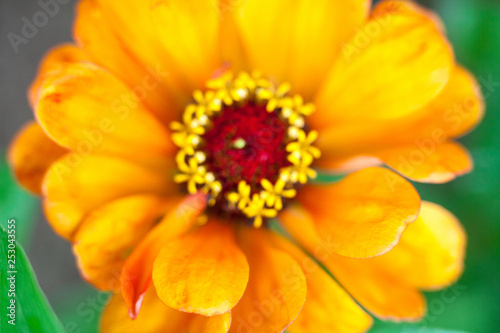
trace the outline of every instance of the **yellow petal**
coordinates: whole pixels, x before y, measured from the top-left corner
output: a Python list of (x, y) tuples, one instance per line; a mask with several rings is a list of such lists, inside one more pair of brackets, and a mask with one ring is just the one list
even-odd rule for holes
[(231, 312), (226, 312), (225, 314), (208, 317), (200, 315), (190, 314), (191, 319), (188, 325), (187, 332), (192, 333), (226, 333), (229, 331), (231, 324)]
[(108, 333), (134, 333), (138, 332), (151, 333), (163, 332), (168, 333), (177, 333), (186, 328), (188, 319), (187, 314), (182, 313), (169, 308), (162, 303), (156, 296), (154, 288), (151, 288), (144, 298), (143, 306), (149, 311), (142, 311), (138, 317), (134, 320), (129, 318), (126, 307), (120, 294), (114, 295), (104, 310), (101, 322), (101, 331)]
[(383, 119), (387, 120), (404, 118), (428, 103), (441, 92), (448, 81), (454, 64), (452, 50), (433, 21), (403, 2), (398, 5), (383, 2), (377, 6), (376, 12), (371, 19), (357, 29), (355, 34), (342, 48), (342, 55), (338, 57), (329, 74), (324, 86), (320, 91), (316, 100), (317, 112), (310, 117), (311, 124), (318, 128), (324, 128), (333, 124), (340, 125), (344, 122), (355, 122), (368, 123), (374, 120)]
[(81, 226), (75, 235), (73, 248), (81, 272), (87, 281), (102, 290), (120, 290), (120, 276), (123, 265), (128, 255), (148, 232), (163, 212), (167, 203), (165, 199), (152, 195), (136, 195), (114, 201), (90, 213), (84, 220)]
[(218, 316), (206, 317), (199, 315), (189, 314), (174, 310), (163, 304), (157, 296), (154, 288), (151, 288), (145, 296), (143, 304), (145, 310), (134, 320), (130, 319), (127, 313), (127, 309), (120, 294), (115, 294), (111, 299), (105, 309), (101, 321), (101, 331), (107, 333), (156, 333), (160, 332), (165, 333), (177, 333), (181, 332), (196, 333), (222, 333), (227, 332), (231, 321), (231, 315), (228, 313)]
[(305, 0), (292, 1), (286, 0), (268, 1), (264, 0), (248, 0), (235, 7), (235, 15), (242, 38), (244, 47), (247, 52), (251, 67), (259, 70), (280, 82), (289, 81), (297, 92), (303, 95), (306, 99), (310, 99), (325, 78), (327, 72), (336, 56), (340, 51), (340, 46), (352, 33), (355, 27), (359, 25), (366, 19), (370, 4), (367, 0), (342, 1), (320, 0), (313, 1)]
[(76, 63), (65, 66), (58, 71), (46, 77), (40, 89), (39, 99), (36, 106), (36, 115), (41, 125), (51, 138), (63, 146), (70, 148), (83, 155), (104, 153), (121, 156), (131, 156), (135, 158), (161, 158), (174, 152), (174, 146), (170, 139), (168, 130), (161, 125), (142, 105), (135, 94), (112, 74), (96, 66), (86, 63)]
[(41, 186), (46, 173), (52, 164), (67, 152), (67, 150), (59, 146), (48, 137), (37, 123), (31, 122), (21, 129), (12, 143), (8, 152), (8, 159), (10, 166), (14, 172), (17, 179), (26, 189), (36, 194), (41, 194)]
[(202, 86), (206, 78), (210, 77), (221, 64), (219, 45), (219, 28), (221, 19), (218, 6), (218, 0), (186, 0), (182, 1), (172, 0), (152, 0), (151, 17), (157, 29), (158, 36), (175, 63), (191, 78)]
[(474, 76), (465, 69), (457, 65), (453, 71), (450, 80), (444, 90), (428, 105), (421, 110), (417, 121), (412, 123), (413, 127), (412, 129), (418, 133), (418, 137), (433, 137), (435, 141), (439, 141), (439, 137), (443, 136), (442, 131), (446, 138), (454, 138), (465, 135), (475, 127), (483, 118), (485, 109), (485, 105), (479, 85)]
[[(312, 222), (303, 219), (304, 212), (297, 209), (289, 208), (280, 217), (294, 237), (317, 259), (325, 265), (339, 283), (348, 291), (350, 295), (366, 309), (382, 319), (405, 320), (416, 320), (421, 318), (425, 312), (425, 299), (421, 293), (398, 277), (391, 276), (381, 267), (371, 264), (377, 258), (369, 259), (353, 259), (337, 255), (334, 247), (319, 239), (317, 231)], [(376, 239), (376, 233), (372, 237)]]
[(238, 241), (248, 259), (250, 266), (250, 277), (248, 286), (243, 297), (232, 311), (233, 323), (230, 331), (235, 333), (244, 332), (264, 333), (271, 332), (281, 332), (290, 325), (297, 316), (304, 305), (307, 289), (305, 277), (299, 264), (288, 254), (272, 245), (266, 230), (244, 227), (238, 234)]
[(446, 32), (444, 24), (438, 15), (432, 11), (426, 8), (421, 6), (416, 2), (409, 0), (383, 0), (374, 8), (371, 14), (372, 17), (395, 13), (408, 12), (421, 15), (428, 19), (433, 21), (438, 30), (444, 34)]
[(378, 158), (372, 156), (366, 155), (355, 155), (357, 156), (343, 157), (335, 157), (331, 156), (318, 160), (316, 164), (318, 168), (330, 173), (337, 174), (345, 174), (366, 168), (371, 167), (379, 166), (383, 164)]
[(220, 45), (222, 61), (228, 67), (235, 73), (246, 71), (250, 73), (255, 70), (255, 68), (251, 68), (249, 64), (245, 49), (243, 44), (242, 37), (238, 30), (236, 16), (238, 12), (237, 7), (242, 3), (231, 0), (220, 0), (219, 5), (221, 17), (221, 26), (219, 30), (220, 38)]
[(445, 143), (454, 138), (467, 133), (480, 122), (484, 114), (484, 103), (478, 84), (472, 75), (464, 69), (457, 66), (453, 71), (450, 80), (441, 93), (427, 105), (418, 110), (415, 114), (404, 118), (390, 121), (386, 120), (373, 121), (368, 123), (360, 121), (347, 123), (326, 129), (322, 131), (317, 144), (324, 156), (317, 162), (321, 167), (329, 169), (350, 168), (356, 167), (354, 162), (364, 156), (368, 157), (375, 152), (401, 145), (429, 145), (430, 140), (434, 146)]
[(294, 333), (325, 332), (350, 333), (357, 332), (364, 332), (370, 328), (372, 324), (372, 320), (340, 286), (335, 281), (330, 275), (311, 258), (296, 246), (282, 237), (273, 233), (272, 240), (274, 245), (290, 254), (301, 266), (306, 278), (307, 284), (307, 296), (305, 304), (296, 320), (287, 328), (287, 332)]
[(154, 262), (159, 252), (166, 243), (188, 232), (194, 225), (198, 217), (206, 207), (206, 197), (201, 194), (197, 194), (184, 198), (178, 198), (172, 202), (171, 210), (147, 236), (140, 243), (127, 259), (123, 268), (121, 276), (122, 290), (123, 296), (131, 317), (135, 318), (140, 310), (142, 299), (150, 286)]
[(337, 280), (350, 294), (357, 301), (366, 309), (378, 317), (384, 320), (407, 321), (413, 321), (421, 319), (425, 313), (426, 307), (425, 297), (414, 287), (406, 283), (399, 277), (389, 276), (383, 267), (369, 263), (374, 259), (352, 259), (340, 256), (330, 253), (323, 249), (317, 248), (316, 254), (321, 260)]
[(212, 221), (198, 230), (181, 238), (172, 241), (166, 244), (156, 258), (153, 269), (153, 282), (160, 298), (166, 305), (180, 311), (210, 316), (222, 314), (232, 309), (241, 298), (247, 285), (249, 272), (248, 263), (245, 256), (237, 246), (231, 225)]
[(63, 237), (71, 239), (76, 229), (85, 215), (113, 200), (123, 197), (141, 193), (160, 194), (171, 194), (177, 192), (171, 176), (171, 166), (161, 165), (147, 167), (121, 159), (108, 157), (92, 156), (83, 157), (76, 153), (72, 153), (53, 163), (46, 176), (43, 183), (44, 207), (47, 218), (55, 230)]
[(373, 259), (374, 263), (385, 270), (394, 277), (410, 285), (423, 289), (431, 290), (444, 288), (456, 281), (463, 271), (466, 240), (466, 235), (460, 223), (455, 216), (439, 205), (428, 202), (422, 202), (422, 207), (418, 220), (408, 228), (398, 245), (391, 251), (385, 255)]
[(373, 155), (378, 157), (391, 168), (412, 180), (427, 183), (444, 183), (453, 180), (458, 176), (471, 172), (473, 165), (472, 159), (466, 149), (457, 143), (451, 143), (437, 144), (430, 139), (420, 141), (416, 144), (399, 146), (373, 153)]
[(285, 226), (294, 237), (307, 248), (319, 246), (328, 248), (332, 252), (348, 257), (359, 258), (368, 258), (380, 255), (387, 252), (395, 246), (408, 225), (414, 222), (418, 216), (420, 205), (420, 199), (418, 194), (411, 184), (401, 177), (389, 170), (375, 167), (362, 170), (348, 176), (338, 183), (330, 185), (321, 185), (309, 186), (301, 190), (298, 199), (303, 207), (293, 207), (283, 212), (280, 217)]
[(145, 64), (135, 57), (136, 48), (125, 38), (120, 34), (121, 30), (116, 31), (110, 16), (105, 13), (96, 1), (90, 0), (83, 0), (78, 3), (74, 29), (74, 38), (89, 55), (93, 62), (107, 69), (125, 82), (160, 120), (165, 124), (178, 119), (183, 108), (189, 97), (184, 96), (175, 89), (177, 85), (171, 72), (167, 70), (166, 62), (158, 62)]
[(31, 106), (34, 108), (38, 99), (39, 90), (46, 76), (52, 72), (58, 70), (65, 65), (80, 62), (90, 62), (90, 56), (82, 49), (70, 44), (63, 44), (52, 49), (46, 54), (39, 67), (37, 75), (30, 87), (28, 91), (28, 95)]
[[(213, 63), (217, 56), (213, 52), (218, 50), (218, 29), (215, 28), (219, 20), (216, 2), (212, 0), (186, 1), (157, 0), (149, 1), (133, 1), (124, 6), (122, 0), (96, 0), (105, 18), (112, 24), (114, 32), (127, 47), (129, 51), (141, 64), (155, 68), (159, 66), (169, 75), (165, 82), (172, 91), (171, 96), (179, 98), (178, 106), (185, 105), (190, 99), (193, 90), (201, 88), (216, 69), (221, 66), (221, 62)], [(193, 67), (189, 61), (194, 61)], [(201, 49), (207, 47), (206, 51)]]

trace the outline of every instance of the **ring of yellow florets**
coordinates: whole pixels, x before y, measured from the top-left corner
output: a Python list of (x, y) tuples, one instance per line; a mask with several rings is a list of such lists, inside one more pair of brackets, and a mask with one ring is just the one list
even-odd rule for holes
[[(315, 107), (312, 103), (305, 104), (301, 95), (290, 96), (291, 85), (285, 83), (276, 87), (272, 82), (256, 72), (251, 75), (244, 72), (235, 77), (230, 71), (218, 78), (208, 81), (206, 91), (196, 90), (193, 95), (193, 103), (186, 107), (182, 117), (182, 122), (173, 122), (170, 127), (174, 132), (172, 136), (173, 141), (179, 148), (176, 158), (179, 173), (174, 176), (175, 183), (187, 183), (187, 190), (191, 195), (201, 191), (209, 196), (209, 205), (214, 206), (218, 200), (225, 200), (225, 204), (232, 209), (238, 210), (245, 216), (253, 220), (253, 225), (258, 228), (262, 226), (264, 218), (274, 218), (283, 207), (283, 201), (296, 197), (296, 186), (316, 177), (316, 173), (311, 167), (313, 161), (321, 156), (320, 150), (313, 145), (319, 134), (315, 131), (307, 131), (305, 118), (315, 112)], [(203, 137), (214, 118), (219, 116), (225, 107), (244, 104), (249, 102), (265, 105), (268, 113), (277, 113), (287, 124), (287, 136), (286, 149), (289, 166), (280, 169), (277, 180), (273, 183), (267, 179), (262, 179), (257, 189), (251, 187), (242, 179), (234, 190), (221, 195), (223, 185), (217, 177), (206, 165), (207, 156), (203, 149)], [(236, 141), (235, 145), (245, 146), (245, 142)]]

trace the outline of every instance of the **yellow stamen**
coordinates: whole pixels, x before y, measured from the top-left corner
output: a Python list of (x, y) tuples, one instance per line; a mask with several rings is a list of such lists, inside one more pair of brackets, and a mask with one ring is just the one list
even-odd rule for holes
[(263, 217), (272, 218), (277, 216), (277, 210), (272, 208), (266, 208), (265, 204), (266, 200), (261, 196), (257, 194), (254, 194), (251, 201), (248, 205), (243, 211), (249, 218), (254, 218), (254, 228), (260, 228), (263, 223)]
[(212, 91), (207, 91), (204, 95), (204, 93), (198, 90), (199, 91), (195, 91), (193, 96), (195, 101), (198, 105), (195, 105), (196, 115), (201, 118), (204, 115), (211, 117), (213, 116), (222, 110), (222, 101), (219, 97), (216, 92)]
[(283, 209), (283, 203), (282, 198), (291, 198), (295, 197), (296, 193), (296, 189), (285, 189), (286, 182), (279, 178), (274, 186), (268, 179), (264, 179), (260, 182), (264, 190), (261, 193), (261, 197), (266, 200), (267, 206), (272, 207), (279, 211)]
[(238, 192), (232, 192), (227, 194), (227, 199), (228, 201), (232, 207), (238, 207), (238, 209), (243, 210), (250, 202), (251, 187), (245, 182), (247, 181), (240, 181), (238, 185)]
[(313, 161), (313, 157), (309, 155), (303, 156), (299, 159), (294, 155), (292, 154), (288, 156), (288, 160), (294, 165), (281, 170), (282, 179), (295, 183), (299, 182), (303, 184), (307, 183), (308, 178), (313, 179), (317, 177), (316, 171), (309, 167)]
[(206, 180), (206, 168), (203, 166), (199, 166), (195, 158), (190, 158), (187, 164), (178, 164), (179, 169), (182, 173), (174, 176), (174, 182), (179, 183), (187, 182), (188, 184), (187, 188), (190, 194), (196, 194), (198, 190), (196, 185), (204, 184)]
[(321, 151), (316, 147), (311, 145), (317, 140), (318, 136), (318, 131), (312, 131), (307, 134), (302, 130), (299, 130), (297, 140), (296, 142), (292, 142), (287, 145), (286, 150), (291, 153), (299, 159), (303, 156), (309, 155), (316, 159), (318, 159), (321, 155)]
[(273, 112), (278, 108), (282, 106), (282, 103), (285, 99), (286, 95), (291, 89), (291, 85), (288, 83), (284, 83), (279, 86), (277, 90), (272, 89), (274, 88), (264, 89), (260, 90), (257, 97), (261, 100), (267, 100), (268, 102), (266, 108), (268, 112)]

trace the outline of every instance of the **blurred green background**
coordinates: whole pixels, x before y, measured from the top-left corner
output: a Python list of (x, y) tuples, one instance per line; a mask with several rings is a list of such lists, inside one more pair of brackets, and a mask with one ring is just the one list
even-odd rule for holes
[[(441, 292), (427, 294), (429, 305), (428, 317), (422, 322), (415, 324), (390, 324), (377, 322), (372, 332), (469, 332), (492, 333), (500, 332), (500, 112), (500, 0), (421, 0), (423, 4), (434, 9), (444, 21), (450, 39), (455, 49), (458, 62), (472, 71), (480, 82), (487, 105), (486, 117), (478, 128), (460, 141), (468, 147), (474, 157), (475, 168), (473, 173), (445, 185), (416, 185), (423, 199), (439, 203), (454, 213), (462, 222), (467, 232), (469, 240), (465, 273), (453, 290), (457, 298), (451, 299)], [(38, 200), (29, 196), (16, 186), (2, 158), (0, 168), (0, 217), (16, 217), (19, 222), (18, 240), (26, 250), (43, 289), (68, 333), (95, 332), (100, 311), (106, 300), (106, 294), (97, 292), (80, 280), (76, 270), (69, 245), (53, 234), (42, 217)], [(24, 92), (42, 55), (52, 46), (64, 41), (69, 41), (74, 2), (69, 2), (61, 11), (20, 54), (15, 54), (3, 37), (0, 50), (0, 91), (2, 103), (0, 130), (0, 149), (4, 150), (13, 134), (21, 125), (32, 117), (26, 101)], [(0, 31), (2, 37), (22, 24), (21, 17), (32, 15), (37, 9), (34, 1), (2, 0), (0, 4)]]

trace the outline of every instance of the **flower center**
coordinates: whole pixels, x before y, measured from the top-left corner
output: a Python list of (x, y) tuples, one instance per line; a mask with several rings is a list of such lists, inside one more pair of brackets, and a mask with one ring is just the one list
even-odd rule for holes
[(226, 193), (237, 187), (240, 181), (244, 180), (253, 188), (257, 187), (263, 178), (273, 182), (277, 182), (280, 169), (291, 164), (287, 159), (286, 142), (286, 136), (287, 124), (274, 113), (268, 113), (264, 105), (260, 105), (250, 102), (239, 106), (232, 106), (225, 108), (221, 115), (214, 119), (211, 127), (204, 136), (204, 149), (207, 155), (207, 169), (214, 173), (223, 186), (222, 193)]
[(232, 73), (228, 72), (216, 79), (209, 81), (205, 92), (194, 91), (194, 102), (186, 107), (181, 122), (172, 122), (171, 127), (174, 131), (172, 138), (179, 149), (176, 159), (179, 171), (173, 179), (178, 183), (187, 183), (187, 191), (192, 194), (201, 191), (209, 195), (209, 204), (219, 214), (224, 214), (237, 219), (250, 219), (255, 227), (260, 227), (266, 219), (275, 217), (289, 199), (295, 197), (297, 185), (306, 183), (308, 179), (316, 177), (316, 173), (310, 167), (314, 160), (320, 157), (320, 151), (312, 145), (317, 138), (317, 131), (307, 131), (305, 117), (314, 112), (314, 104), (305, 104), (300, 96), (289, 96), (290, 86), (285, 83), (276, 88), (272, 82), (255, 73), (251, 75), (242, 72), (234, 79)]

